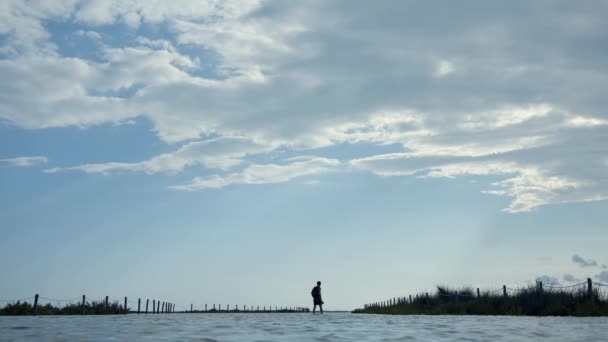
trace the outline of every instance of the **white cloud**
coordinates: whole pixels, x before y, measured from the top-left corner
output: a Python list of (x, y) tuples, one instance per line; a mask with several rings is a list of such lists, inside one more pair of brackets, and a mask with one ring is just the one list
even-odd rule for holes
[(10, 166), (19, 167), (27, 167), (48, 162), (48, 158), (43, 156), (24, 156), (20, 157), (0, 159), (0, 163), (6, 164)]
[(90, 30), (85, 30), (79, 29), (81, 30), (78, 30), (74, 33), (78, 36), (83, 36), (95, 41), (99, 41), (102, 40), (102, 36), (98, 32)]
[[(608, 25), (601, 14), (607, 8), (602, 3), (570, 9), (557, 3), (521, 6), (521, 16), (505, 16), (505, 8), (488, 6), (482, 16), (468, 5), (459, 6), (446, 20), (432, 24), (422, 19), (436, 15), (433, 5), (411, 7), (398, 1), (389, 6), (314, 1), (298, 7), (275, 1), (93, 1), (45, 2), (4, 1), (0, 3), (0, 33), (4, 38), (0, 53), (0, 119), (27, 129), (74, 126), (83, 127), (104, 123), (125, 124), (140, 116), (150, 121), (157, 136), (164, 142), (185, 144), (179, 150), (136, 162), (99, 162), (51, 169), (47, 172), (71, 169), (94, 173), (126, 172), (175, 173), (193, 165), (226, 170), (241, 163), (251, 163), (250, 156), (286, 149), (294, 153), (321, 154), (316, 148), (359, 143), (402, 146), (399, 153), (358, 158), (349, 165), (381, 175), (420, 175), (425, 177), (500, 176), (486, 193), (512, 197), (507, 212), (523, 212), (548, 204), (594, 201), (608, 199), (606, 172), (608, 121), (604, 88), (608, 88), (604, 57), (594, 49), (580, 49), (587, 44), (604, 47)], [(125, 38), (110, 45), (95, 44), (94, 59), (65, 56), (60, 45), (62, 32), (48, 32), (46, 23), (77, 25), (76, 34), (99, 40), (102, 26), (111, 25), (139, 34), (158, 31), (163, 34)], [(204, 136), (230, 139), (236, 136), (253, 143), (254, 151), (243, 145), (227, 153), (219, 143), (205, 146), (205, 155), (192, 151)], [(150, 30), (134, 30), (145, 23)], [(217, 175), (224, 180), (237, 175)]]
[(247, 167), (241, 172), (228, 174), (224, 176), (216, 175), (205, 177), (196, 177), (189, 184), (172, 186), (170, 189), (190, 191), (206, 189), (216, 189), (235, 184), (260, 184), (279, 183), (286, 182), (298, 177), (306, 176), (329, 172), (336, 169), (340, 164), (339, 160), (323, 158), (312, 158), (302, 161), (298, 161), (285, 165), (269, 164), (259, 165), (255, 164)]
[(450, 62), (446, 60), (440, 60), (437, 64), (434, 75), (437, 77), (441, 78), (453, 73), (455, 69), (453, 63)]

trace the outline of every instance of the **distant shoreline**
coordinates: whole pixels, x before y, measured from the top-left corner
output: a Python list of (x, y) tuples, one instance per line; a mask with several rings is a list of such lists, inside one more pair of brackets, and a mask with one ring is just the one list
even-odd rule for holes
[(541, 286), (535, 285), (519, 289), (508, 289), (504, 286), (504, 291), (488, 291), (481, 293), (478, 288), (476, 293), (472, 288), (463, 288), (456, 291), (444, 286), (438, 286), (436, 292), (432, 294), (425, 293), (419, 294), (413, 297), (394, 299), (377, 303), (368, 304), (364, 308), (356, 309), (352, 312), (356, 314), (418, 315), (498, 315), (521, 316), (577, 316), (581, 317), (598, 316), (608, 316), (608, 295), (606, 290), (602, 291), (598, 288), (589, 291), (585, 288), (573, 286), (543, 288), (541, 282)]

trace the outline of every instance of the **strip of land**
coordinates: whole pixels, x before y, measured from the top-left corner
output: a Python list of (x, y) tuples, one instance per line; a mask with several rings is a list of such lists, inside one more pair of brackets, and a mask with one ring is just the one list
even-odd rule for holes
[(353, 313), (374, 314), (409, 315), (514, 315), (537, 316), (608, 316), (608, 296), (599, 289), (588, 292), (585, 288), (563, 289), (544, 288), (537, 286), (532, 286), (510, 291), (511, 293), (500, 291), (479, 293), (470, 288), (464, 288), (457, 290), (453, 290), (444, 286), (438, 286), (436, 292), (432, 294), (423, 293), (412, 297), (369, 304), (363, 308), (354, 310)]

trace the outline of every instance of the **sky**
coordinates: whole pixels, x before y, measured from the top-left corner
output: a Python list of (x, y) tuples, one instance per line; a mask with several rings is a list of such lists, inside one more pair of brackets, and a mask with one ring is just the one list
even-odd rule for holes
[(311, 1), (77, 0), (36, 1), (0, 0), (0, 275), (0, 300), (30, 297), (35, 293), (53, 299), (119, 297), (159, 299), (176, 303), (178, 309), (206, 304), (311, 306), (310, 289), (321, 279), (326, 309), (352, 309), (373, 301), (427, 291), (440, 284), (488, 288), (525, 286), (539, 279), (549, 284), (571, 285), (587, 280), (608, 283), (606, 213), (608, 209), (608, 34), (608, 3), (560, 1)]

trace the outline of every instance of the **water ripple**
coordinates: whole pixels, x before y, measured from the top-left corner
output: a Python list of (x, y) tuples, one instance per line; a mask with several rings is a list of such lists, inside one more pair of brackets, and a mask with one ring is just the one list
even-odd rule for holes
[(563, 341), (608, 341), (608, 318), (538, 317), (458, 316), (403, 316), (357, 315), (345, 313), (327, 313), (323, 315), (270, 313), (266, 314), (195, 314), (100, 316), (70, 316), (0, 317), (0, 341), (42, 341), (46, 340), (61, 341), (202, 341), (206, 342), (245, 341), (273, 342), (278, 341), (481, 341), (521, 341), (540, 340)]

